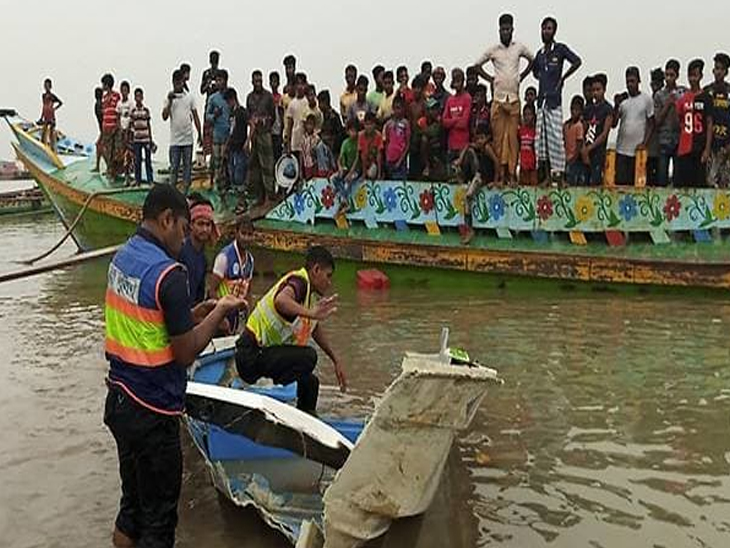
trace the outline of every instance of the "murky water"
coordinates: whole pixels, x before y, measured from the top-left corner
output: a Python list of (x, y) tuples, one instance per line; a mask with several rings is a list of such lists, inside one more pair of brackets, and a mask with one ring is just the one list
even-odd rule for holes
[[(339, 315), (328, 327), (349, 368), (351, 393), (341, 406), (370, 401), (396, 375), (403, 350), (436, 348), (441, 325), (450, 325), (454, 342), (501, 371), (507, 383), (488, 396), (471, 431), (466, 432), (453, 453), (438, 501), (426, 517), (403, 526), (389, 545), (431, 547), (730, 546), (730, 366), (730, 299), (718, 295), (705, 298), (645, 297), (598, 294), (586, 297), (559, 291), (546, 295), (503, 294), (453, 298), (429, 292), (427, 287), (395, 289), (382, 296), (357, 294), (349, 282), (338, 288), (344, 300)], [(102, 305), (105, 266), (99, 263), (0, 286), (0, 545), (11, 547), (107, 547), (118, 496), (114, 443), (101, 421), (106, 366), (102, 352)], [(255, 514), (222, 504), (209, 483), (201, 458), (188, 444), (178, 546), (282, 548), (288, 544), (259, 521)], [(52, 217), (0, 220), (3, 248), (0, 258), (0, 272), (16, 267), (12, 262), (48, 248), (63, 232)], [(335, 384), (330, 368), (323, 364), (324, 383)]]

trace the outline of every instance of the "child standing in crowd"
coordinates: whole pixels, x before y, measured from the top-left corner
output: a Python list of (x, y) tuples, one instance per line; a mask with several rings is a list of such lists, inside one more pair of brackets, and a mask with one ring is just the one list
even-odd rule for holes
[[(648, 140), (647, 145), (647, 158), (646, 175), (648, 184), (653, 185), (657, 183), (658, 177), (660, 152), (659, 135), (655, 128)], [(650, 87), (652, 92), (651, 96), (655, 106), (655, 112), (658, 113), (661, 107), (657, 108), (657, 98), (664, 87), (665, 78), (664, 71), (660, 68), (656, 68), (650, 72)]]
[(409, 78), (408, 67), (402, 65), (397, 68), (396, 74), (396, 78), (398, 85), (398, 89), (397, 91), (398, 95), (402, 96), (406, 102), (406, 105), (409, 105), (413, 100), (413, 91), (409, 87)]
[(318, 133), (321, 130), (323, 122), (323, 114), (319, 107), (317, 100), (316, 89), (314, 85), (307, 85), (306, 98), (306, 106), (302, 114), (302, 127), (308, 116), (313, 115), (315, 119), (315, 128)]
[(728, 149), (730, 145), (730, 87), (726, 81), (730, 60), (730, 56), (724, 53), (718, 53), (714, 58), (714, 82), (707, 90), (709, 102), (709, 110), (707, 120), (707, 141), (703, 155), (703, 160), (708, 166), (708, 185), (712, 187), (728, 188), (730, 184), (730, 153)]
[(135, 181), (135, 185), (138, 186), (142, 183), (142, 163), (144, 154), (144, 162), (147, 179), (146, 182), (149, 184), (153, 183), (153, 172), (151, 156), (155, 147), (152, 136), (150, 111), (144, 104), (144, 91), (140, 88), (136, 88), (134, 94), (135, 100), (135, 104), (130, 113), (131, 128), (132, 136), (132, 143), (135, 159), (134, 163)]
[(392, 106), (394, 99), (397, 95), (394, 88), (394, 76), (392, 71), (386, 71), (383, 75), (384, 94), (377, 112), (377, 116), (380, 123), (383, 124), (392, 116)]
[(338, 157), (343, 135), (343, 129), (342, 122), (338, 113), (332, 108), (330, 94), (328, 90), (323, 90), (317, 95), (318, 107), (322, 114), (322, 123), (320, 135), (323, 142), (327, 145), (334, 156)]
[(269, 75), (269, 81), (274, 104), (274, 117), (271, 128), (272, 138), (272, 145), (275, 163), (281, 157), (283, 149), (283, 132), (284, 116), (283, 99), (281, 93), (279, 93), (280, 79), (279, 72), (273, 71)]
[(416, 179), (421, 175), (425, 167), (422, 163), (420, 153), (421, 148), (422, 126), (421, 120), (426, 116), (426, 102), (424, 94), (425, 83), (420, 75), (413, 78), (412, 87), (412, 93), (413, 99), (409, 104), (406, 100), (406, 105), (411, 131), (411, 139), (409, 149), (409, 174), (411, 178)]
[(533, 86), (529, 86), (525, 91), (524, 96), (524, 100), (525, 106), (529, 105), (536, 106), (537, 94), (537, 89)]
[(694, 59), (688, 66), (688, 79), (690, 87), (688, 91), (677, 100), (676, 109), (679, 118), (680, 134), (677, 155), (677, 167), (674, 177), (675, 185), (681, 187), (696, 187), (703, 186), (706, 181), (705, 167), (702, 161), (702, 154), (705, 148), (706, 138), (706, 116), (708, 112), (707, 96), (701, 88), (704, 66), (704, 62), (700, 59)]
[(330, 180), (335, 187), (339, 196), (340, 204), (338, 210), (338, 215), (347, 211), (353, 187), (360, 178), (358, 146), (358, 124), (354, 121), (347, 121), (346, 126), (347, 138), (343, 141), (338, 159), (338, 171)]
[(490, 111), (490, 107), (487, 101), (487, 89), (485, 85), (479, 83), (475, 89), (472, 98), (472, 105), (470, 121), (472, 140), (478, 128), (484, 128), (487, 134), (491, 134)]
[(491, 138), (482, 128), (478, 128), (475, 134), (474, 139), (462, 152), (456, 163), (457, 168), (457, 179), (462, 185), (466, 185), (464, 216), (464, 231), (462, 237), (462, 244), (468, 245), (474, 236), (471, 213), (474, 199), (482, 186), (491, 183), (495, 180), (496, 167), (499, 162), (491, 144)]
[(376, 129), (376, 117), (374, 113), (369, 112), (365, 115), (364, 128), (360, 133), (358, 139), (358, 150), (362, 167), (362, 172), (364, 177), (370, 180), (375, 180), (381, 178), (382, 168), (382, 157), (383, 141), (382, 134)]
[(602, 185), (603, 183), (608, 135), (613, 125), (614, 114), (612, 106), (604, 99), (608, 81), (606, 74), (597, 74), (591, 78), (592, 84), (592, 102), (587, 105), (584, 112), (584, 119), (586, 127), (582, 157), (584, 164), (589, 165), (589, 174), (588, 183), (592, 185)]
[(377, 65), (372, 69), (372, 74), (375, 85), (375, 89), (369, 92), (367, 96), (367, 102), (371, 105), (372, 111), (377, 113), (384, 95), (384, 91), (383, 76), (386, 69), (381, 65)]
[[(248, 168), (250, 145), (248, 132), (249, 126), (249, 114), (246, 108), (240, 105), (236, 90), (232, 88), (227, 88), (223, 95), (231, 115), (231, 125), (230, 134), (227, 144), (228, 168), (228, 177), (234, 190), (239, 194), (243, 194)], [(263, 200), (264, 196), (252, 196), (256, 201)], [(243, 196), (242, 205), (246, 208), (247, 197)]]
[(520, 185), (536, 186), (538, 182), (537, 164), (535, 147), (536, 129), (536, 114), (534, 104), (527, 104), (523, 107), (522, 122), (518, 132), (520, 145)]
[(452, 79), (451, 86), (455, 93), (446, 100), (442, 123), (448, 134), (448, 159), (450, 163), (456, 160), (468, 145), (470, 140), (470, 120), (472, 105), (472, 98), (465, 90), (465, 76), (462, 69), (457, 68), (452, 71)]
[(447, 176), (447, 168), (444, 132), (441, 119), (441, 105), (433, 96), (426, 101), (427, 110), (421, 139), (421, 161), (424, 166), (423, 175), (424, 179), (439, 180), (445, 180)]
[(676, 161), (680, 130), (680, 121), (677, 114), (676, 105), (681, 96), (687, 91), (685, 87), (677, 84), (680, 67), (679, 61), (672, 59), (667, 62), (665, 68), (665, 86), (654, 97), (654, 107), (656, 118), (656, 131), (659, 147), (659, 153), (656, 184), (666, 187), (669, 183), (669, 166), (671, 162), (673, 172), (677, 171)]
[(360, 75), (357, 80), (356, 87), (356, 99), (349, 107), (347, 114), (347, 119), (350, 120), (355, 119), (359, 124), (364, 124), (365, 115), (370, 112), (375, 112), (371, 105), (367, 100), (367, 96), (369, 81), (365, 75)]
[(298, 155), (301, 150), (301, 143), (303, 135), (303, 122), (306, 117), (305, 113), (308, 106), (308, 101), (306, 97), (308, 84), (306, 74), (302, 73), (297, 73), (295, 77), (295, 85), (290, 88), (296, 90), (296, 96), (290, 102), (285, 114), (285, 131), (284, 136), (286, 152)]
[(134, 104), (130, 96), (130, 83), (124, 80), (120, 85), (121, 99), (116, 107), (119, 120), (122, 141), (124, 148), (124, 154), (123, 167), (125, 179), (125, 184), (129, 186), (131, 173), (134, 161), (134, 153), (132, 143), (132, 136), (130, 128), (131, 122), (131, 112), (134, 107)]
[(570, 106), (571, 114), (571, 118), (563, 125), (566, 159), (566, 182), (570, 185), (581, 185), (586, 183), (587, 169), (589, 168), (583, 163), (581, 152), (583, 145), (585, 130), (583, 119), (585, 102), (582, 96), (577, 95), (572, 98)]
[(100, 86), (95, 89), (95, 98), (94, 113), (97, 121), (99, 133), (96, 144), (96, 163), (93, 172), (99, 172), (100, 168), (100, 161), (103, 156), (102, 143), (102, 134), (103, 112), (102, 102), (103, 90)]
[(401, 97), (397, 97), (393, 102), (393, 115), (389, 121), (385, 124), (383, 131), (385, 142), (385, 157), (386, 161), (385, 165), (386, 177), (393, 181), (405, 180), (407, 176), (407, 167), (406, 160), (411, 140), (411, 129), (409, 121), (405, 117), (405, 100)]
[(309, 114), (304, 123), (304, 134), (302, 143), (301, 166), (301, 171), (305, 180), (309, 180), (315, 177), (327, 177), (335, 170), (334, 161), (330, 149), (322, 141), (319, 134), (316, 130), (316, 116), (313, 114)]
[(229, 184), (224, 157), (226, 157), (226, 143), (231, 132), (230, 121), (231, 113), (227, 102), (224, 97), (225, 92), (228, 87), (228, 73), (223, 69), (219, 69), (216, 75), (216, 92), (209, 97), (205, 117), (206, 121), (210, 123), (212, 128), (213, 143), (210, 170), (210, 176), (211, 186), (215, 186), (219, 191), (225, 191)]
[(52, 82), (50, 78), (44, 80), (44, 91), (42, 95), (42, 109), (39, 124), (42, 128), (42, 142), (50, 146), (52, 150), (56, 151), (56, 134), (55, 130), (56, 124), (56, 112), (63, 104), (61, 100), (52, 92)]

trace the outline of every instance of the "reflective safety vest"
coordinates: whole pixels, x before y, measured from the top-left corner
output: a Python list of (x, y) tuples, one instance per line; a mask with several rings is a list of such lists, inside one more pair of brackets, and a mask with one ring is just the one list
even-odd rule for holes
[[(218, 284), (217, 295), (219, 299), (233, 292), (235, 285), (243, 280), (251, 280), (254, 270), (254, 259), (251, 253), (245, 250), (245, 256), (242, 256), (235, 240), (219, 252), (227, 258), (227, 266), (224, 279)], [(242, 313), (238, 311), (232, 311), (227, 317), (231, 328), (234, 333), (238, 332), (238, 327), (241, 322)], [(245, 315), (243, 319), (245, 322)]]
[(139, 403), (157, 412), (168, 414), (177, 414), (183, 411), (186, 381), (186, 368), (176, 365), (159, 298), (159, 287), (165, 276), (173, 269), (182, 266), (171, 258), (161, 247), (139, 235), (134, 235), (115, 255), (109, 267), (105, 310), (106, 338), (105, 351), (110, 364), (109, 382), (119, 386)]
[(304, 268), (291, 272), (280, 279), (259, 301), (248, 319), (247, 328), (255, 337), (260, 347), (266, 347), (282, 345), (293, 345), (306, 346), (309, 342), (317, 323), (313, 319), (297, 317), (293, 322), (289, 322), (280, 315), (275, 306), (275, 299), (280, 290), (291, 276), (300, 277), (306, 281), (306, 294), (303, 306), (310, 308), (312, 303), (311, 286), (307, 270)]

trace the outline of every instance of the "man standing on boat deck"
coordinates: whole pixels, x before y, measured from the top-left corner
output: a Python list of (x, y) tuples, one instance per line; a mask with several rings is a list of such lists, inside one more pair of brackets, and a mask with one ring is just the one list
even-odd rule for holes
[(188, 299), (187, 277), (184, 267), (174, 259), (180, 253), (189, 217), (189, 208), (184, 196), (171, 185), (156, 185), (149, 192), (143, 206), (143, 219), (139, 229), (115, 255), (109, 267), (105, 317), (106, 329), (106, 357), (110, 364), (104, 420), (117, 442), (122, 495), (113, 535), (114, 546), (118, 548), (173, 548), (182, 475), (182, 459), (179, 430), (179, 418), (184, 409), (187, 368), (210, 341), (226, 314), (246, 306), (244, 299), (230, 295), (216, 302), (205, 302), (191, 311)]
[(169, 159), (171, 167), (170, 178), (170, 184), (177, 185), (181, 161), (183, 166), (183, 173), (184, 193), (187, 193), (191, 183), (192, 175), (192, 167), (193, 147), (195, 142), (193, 134), (193, 122), (197, 131), (198, 143), (202, 145), (201, 127), (194, 97), (192, 93), (186, 93), (183, 88), (184, 82), (182, 73), (179, 69), (174, 71), (172, 78), (173, 90), (169, 92), (162, 112), (162, 117), (164, 121), (170, 120), (170, 136)]
[[(533, 74), (538, 81), (536, 146), (539, 160), (546, 180), (563, 181), (565, 168), (565, 151), (563, 131), (562, 93), (565, 81), (578, 70), (583, 61), (567, 45), (554, 41), (558, 26), (556, 18), (548, 17), (542, 21), (541, 31), (543, 47), (537, 52), (533, 66)], [(563, 68), (566, 61), (571, 65), (564, 74)]]
[(271, 92), (263, 88), (263, 75), (259, 69), (252, 72), (252, 90), (246, 98), (246, 107), (249, 116), (251, 149), (249, 159), (249, 186), (260, 201), (254, 205), (261, 207), (264, 212), (274, 205), (274, 157), (272, 135), (272, 125), (276, 115), (273, 96)]
[[(209, 59), (210, 67), (203, 72), (200, 89), (200, 93), (205, 96), (205, 100), (203, 112), (207, 112), (208, 101), (210, 97), (216, 90), (216, 77), (219, 67), (220, 53), (214, 50), (209, 53)], [(212, 125), (204, 121), (203, 136), (203, 152), (206, 157), (212, 154)]]
[[(346, 391), (346, 378), (342, 364), (332, 348), (320, 322), (330, 317), (337, 309), (337, 295), (323, 297), (331, 287), (334, 268), (334, 259), (328, 250), (316, 245), (307, 252), (305, 267), (285, 275), (262, 297), (248, 319), (245, 331), (238, 340), (236, 346), (236, 364), (239, 375), (246, 383), (254, 383), (262, 377), (270, 378), (277, 384), (285, 385), (297, 381), (297, 407), (306, 412), (315, 413), (319, 390), (319, 381), (314, 372), (317, 362), (317, 351), (309, 345), (310, 339), (314, 340), (333, 362), (337, 379), (342, 391)], [(314, 294), (324, 298), (317, 300)]]
[[(499, 27), (500, 43), (489, 48), (479, 59), (476, 64), (476, 70), (493, 88), (493, 100), (491, 113), (495, 152), (500, 160), (500, 171), (497, 178), (515, 184), (517, 180), (516, 172), (519, 149), (518, 132), (521, 111), (519, 90), (520, 84), (531, 72), (533, 55), (526, 46), (513, 40), (514, 22), (512, 14), (503, 14), (499, 19)], [(495, 74), (490, 76), (482, 67), (490, 61), (494, 64)], [(528, 63), (524, 70), (520, 72), (520, 59), (525, 59)]]

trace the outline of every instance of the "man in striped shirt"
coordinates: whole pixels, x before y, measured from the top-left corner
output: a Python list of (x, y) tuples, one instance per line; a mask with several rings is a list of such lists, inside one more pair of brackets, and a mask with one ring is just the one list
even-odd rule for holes
[(135, 100), (135, 104), (130, 113), (133, 146), (135, 159), (135, 186), (141, 184), (142, 162), (142, 157), (144, 152), (144, 161), (147, 178), (146, 182), (150, 184), (153, 182), (153, 172), (151, 159), (151, 155), (155, 146), (152, 139), (151, 120), (150, 111), (144, 104), (144, 91), (140, 88), (136, 88), (134, 94)]
[(124, 149), (124, 145), (119, 120), (119, 114), (117, 111), (117, 105), (121, 99), (120, 94), (113, 89), (114, 85), (114, 77), (110, 74), (105, 74), (101, 80), (103, 92), (102, 101), (102, 129), (101, 140), (102, 156), (107, 166), (107, 177), (113, 182), (122, 169), (123, 165)]

